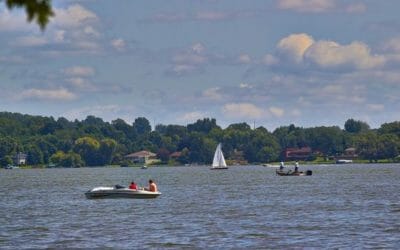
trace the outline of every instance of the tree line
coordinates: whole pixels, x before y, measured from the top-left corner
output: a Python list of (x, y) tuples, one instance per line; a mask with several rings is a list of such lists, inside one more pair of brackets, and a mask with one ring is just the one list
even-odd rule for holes
[[(0, 165), (12, 164), (12, 158), (18, 151), (27, 154), (27, 165), (46, 165), (50, 163), (62, 167), (99, 166), (114, 164), (126, 164), (125, 155), (142, 150), (146, 150), (156, 153), (158, 158), (164, 163), (175, 164), (210, 164), (216, 146), (220, 141), (223, 145), (223, 149), (226, 159), (252, 163), (262, 163), (278, 161), (282, 160), (282, 151), (287, 148), (300, 148), (306, 146), (310, 147), (319, 154), (325, 156), (335, 156), (343, 154), (345, 148), (355, 147), (360, 158), (372, 161), (387, 159), (394, 161), (398, 159), (400, 146), (400, 122), (383, 123), (378, 129), (371, 129), (367, 123), (352, 119), (346, 121), (343, 129), (337, 126), (323, 126), (307, 128), (299, 127), (292, 124), (280, 127), (271, 132), (263, 127), (253, 129), (246, 123), (238, 123), (230, 125), (224, 129), (217, 125), (217, 121), (212, 118), (204, 118), (186, 126), (157, 124), (153, 130), (149, 121), (144, 117), (137, 117), (131, 125), (119, 118), (108, 123), (95, 116), (88, 116), (83, 120), (70, 121), (62, 117), (58, 118), (28, 115), (6, 112), (0, 112)], [(171, 158), (172, 152), (179, 152), (179, 157)], [(308, 160), (313, 160), (313, 156)]]

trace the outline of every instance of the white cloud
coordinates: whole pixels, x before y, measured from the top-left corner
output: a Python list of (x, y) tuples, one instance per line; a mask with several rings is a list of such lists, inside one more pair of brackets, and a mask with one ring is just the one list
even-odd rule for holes
[(77, 76), (84, 77), (93, 76), (95, 72), (93, 68), (92, 67), (78, 66), (75, 66), (71, 67), (64, 69), (64, 73), (69, 76)]
[(91, 26), (85, 26), (84, 30), (82, 31), (87, 35), (95, 37), (99, 37), (100, 35), (100, 33), (95, 29)]
[(211, 22), (222, 21), (224, 20), (235, 19), (253, 17), (261, 13), (257, 11), (239, 10), (241, 11), (200, 11), (193, 13), (159, 13), (155, 15), (148, 19), (145, 19), (142, 21), (161, 22), (163, 23), (168, 22), (200, 21)]
[(345, 92), (345, 90), (342, 86), (338, 85), (333, 85), (333, 84), (331, 85), (327, 85), (322, 88), (319, 92), (320, 95), (323, 95), (332, 96), (341, 94)]
[(349, 13), (362, 13), (366, 11), (367, 10), (367, 6), (363, 3), (353, 3), (355, 4), (351, 4), (345, 7), (345, 11)]
[(149, 19), (149, 21), (158, 22), (178, 22), (183, 21), (187, 19), (187, 16), (183, 14), (173, 13), (158, 13)]
[(173, 60), (174, 63), (181, 64), (193, 64), (191, 65), (201, 64), (205, 63), (207, 60), (207, 58), (201, 55), (186, 53), (182, 54), (179, 54), (174, 56), (172, 60)]
[(168, 73), (179, 76), (182, 75), (201, 71), (204, 64), (208, 62), (208, 58), (205, 54), (205, 47), (200, 43), (196, 43), (191, 46), (180, 52), (172, 56), (171, 60), (173, 64), (172, 69), (170, 69)]
[(66, 31), (64, 30), (56, 30), (54, 33), (54, 41), (58, 43), (64, 42), (65, 41), (65, 37)]
[(84, 40), (80, 40), (82, 41), (77, 41), (71, 44), (76, 48), (87, 52), (96, 52), (100, 50), (101, 49), (101, 45), (96, 42), (92, 41)]
[(189, 112), (182, 115), (177, 118), (177, 121), (183, 123), (188, 123), (193, 122), (199, 119), (201, 119), (208, 116), (206, 113), (198, 111), (192, 111), (194, 112)]
[(116, 39), (115, 39), (111, 41), (112, 48), (113, 46), (116, 50), (121, 51), (125, 50), (126, 46), (126, 44), (124, 40), (120, 38)]
[(301, 117), (302, 115), (302, 114), (301, 110), (297, 109), (292, 109), (294, 110), (291, 110), (290, 114), (293, 116), (297, 117)]
[(64, 101), (68, 101), (76, 99), (77, 96), (73, 93), (64, 88), (54, 89), (37, 89), (33, 88), (31, 89), (23, 90), (19, 96), (20, 99), (32, 99), (43, 100)]
[(18, 63), (16, 64), (24, 63), (28, 63), (29, 61), (29, 59), (25, 57), (21, 56), (0, 56), (0, 62), (13, 63)]
[(396, 38), (392, 38), (384, 43), (382, 47), (383, 47), (383, 50), (389, 52), (389, 53), (392, 52), (400, 53), (400, 37), (394, 37)]
[(66, 79), (66, 82), (70, 83), (72, 89), (75, 89), (81, 91), (89, 91), (93, 92), (94, 91), (98, 91), (98, 89), (88, 80), (84, 78), (78, 77), (74, 77)]
[(25, 47), (33, 47), (46, 45), (48, 42), (46, 38), (42, 36), (23, 36), (25, 37), (21, 37), (17, 38), (14, 44), (15, 45)]
[(278, 0), (277, 2), (278, 8), (283, 9), (291, 10), (299, 12), (313, 12), (315, 13), (328, 11), (335, 8), (335, 1), (333, 0)]
[(207, 89), (204, 91), (203, 92), (203, 96), (208, 99), (213, 100), (217, 100), (215, 101), (221, 100), (223, 99), (221, 94), (219, 93), (220, 89), (221, 88), (216, 87), (215, 88), (211, 88)]
[(203, 12), (198, 12), (196, 15), (196, 19), (201, 20), (211, 21), (215, 21), (227, 19), (230, 15), (228, 13), (224, 12), (217, 12), (209, 11), (205, 11)]
[(55, 8), (55, 16), (53, 21), (56, 25), (64, 27), (76, 27), (80, 26), (84, 23), (90, 21), (95, 21), (99, 20), (95, 13), (92, 12), (86, 9), (82, 6), (78, 4), (75, 4), (70, 6), (66, 9), (61, 9)]
[(247, 54), (240, 54), (238, 58), (238, 62), (244, 64), (248, 64), (252, 62), (250, 61), (252, 61), (250, 56)]
[(0, 31), (32, 31), (38, 28), (36, 24), (31, 24), (27, 23), (25, 14), (22, 12), (16, 12), (14, 11), (12, 12), (5, 8), (1, 10), (0, 11)]
[(240, 83), (239, 86), (239, 88), (244, 89), (249, 89), (253, 88), (253, 86), (247, 83)]
[(292, 34), (286, 37), (279, 41), (277, 47), (280, 53), (285, 57), (297, 63), (299, 63), (302, 61), (305, 51), (314, 43), (314, 39), (310, 36), (309, 35), (304, 33), (299, 33), (301, 34)]
[(270, 54), (268, 54), (264, 56), (262, 60), (262, 63), (269, 66), (278, 64), (279, 63), (279, 59), (276, 57)]
[(123, 109), (126, 113), (130, 113), (134, 110), (125, 110), (119, 106), (117, 105), (111, 104), (109, 105), (97, 105), (86, 107), (81, 108), (73, 109), (64, 113), (62, 116), (70, 120), (79, 119), (81, 120), (86, 118), (89, 115), (91, 115), (102, 118), (109, 118), (111, 119), (119, 117), (122, 118), (117, 114), (120, 114)]
[(200, 43), (196, 43), (191, 46), (192, 51), (193, 51), (198, 54), (203, 53), (205, 50), (205, 48), (203, 44)]
[(383, 66), (385, 62), (384, 56), (372, 54), (370, 48), (365, 44), (361, 42), (355, 41), (347, 45), (341, 45), (333, 41), (324, 41), (326, 40), (315, 41), (310, 35), (303, 33), (298, 34), (292, 34), (280, 40), (277, 45), (278, 55), (283, 61), (287, 61), (298, 64), (313, 65), (323, 68), (344, 68), (342, 67), (361, 69), (369, 69)]
[(172, 73), (179, 76), (195, 72), (199, 69), (198, 68), (192, 65), (178, 64), (180, 65), (175, 65), (169, 73)]
[(231, 103), (227, 104), (222, 107), (222, 111), (225, 116), (232, 118), (249, 118), (254, 119), (261, 118), (264, 112), (261, 108), (259, 108), (253, 104), (249, 103)]
[(384, 111), (385, 107), (383, 104), (367, 104), (367, 108), (371, 111), (377, 112), (381, 112)]
[(370, 49), (366, 44), (359, 42), (353, 42), (348, 45), (341, 45), (335, 42), (331, 41), (318, 41), (308, 48), (304, 56), (309, 61), (321, 67), (325, 68), (341, 66), (353, 66), (358, 69), (366, 69), (378, 67), (383, 65), (385, 61), (383, 56), (371, 55)]
[(285, 111), (283, 109), (276, 107), (271, 107), (268, 109), (274, 116), (278, 117), (282, 117), (284, 115)]

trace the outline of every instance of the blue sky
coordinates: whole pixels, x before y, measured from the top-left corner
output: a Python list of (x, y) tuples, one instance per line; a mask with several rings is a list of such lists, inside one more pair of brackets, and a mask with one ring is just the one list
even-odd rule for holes
[(136, 117), (143, 116), (153, 123), (185, 125), (206, 117), (215, 118), (223, 128), (232, 123), (246, 122), (251, 125), (263, 126), (270, 130), (289, 124), (305, 127), (336, 125), (343, 127), (345, 121), (350, 118), (364, 121), (374, 128), (384, 123), (400, 120), (400, 18), (398, 14), (400, 1), (390, 0), (381, 1), (319, 0), (263, 0), (239, 1), (235, 0), (161, 1), (58, 0), (53, 2), (56, 15), (43, 33), (36, 24), (28, 24), (22, 10), (8, 10), (0, 2), (0, 110), (27, 114), (62, 117), (72, 120), (94, 115), (108, 121), (121, 118), (130, 124)]

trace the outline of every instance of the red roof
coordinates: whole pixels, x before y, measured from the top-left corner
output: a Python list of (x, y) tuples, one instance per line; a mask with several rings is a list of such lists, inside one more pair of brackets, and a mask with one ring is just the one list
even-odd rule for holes
[(183, 154), (181, 152), (177, 151), (175, 152), (173, 152), (170, 156), (170, 157), (177, 158), (181, 156)]

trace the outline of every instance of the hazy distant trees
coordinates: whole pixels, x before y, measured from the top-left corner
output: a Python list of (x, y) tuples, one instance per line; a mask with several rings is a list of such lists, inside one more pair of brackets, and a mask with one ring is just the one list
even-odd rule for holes
[(400, 122), (385, 123), (378, 129), (370, 129), (367, 124), (353, 119), (346, 120), (345, 129), (335, 126), (328, 127), (324, 126), (307, 128), (298, 127), (293, 124), (275, 129), (272, 133), (262, 127), (253, 129), (246, 123), (231, 124), (223, 130), (213, 118), (204, 118), (186, 126), (178, 125), (165, 125), (159, 124), (152, 130), (150, 123), (145, 117), (137, 117), (131, 125), (120, 118), (111, 122), (107, 122), (95, 116), (89, 116), (81, 121), (69, 121), (64, 118), (58, 118), (24, 115), (18, 113), (0, 112), (0, 164), (4, 166), (12, 163), (12, 157), (19, 152), (27, 153), (27, 164), (32, 165), (42, 165), (53, 163), (59, 166), (100, 166), (112, 164), (125, 164), (125, 155), (140, 150), (148, 150), (156, 153), (163, 163), (169, 163), (171, 153), (180, 152), (174, 160), (178, 164), (194, 163), (205, 164), (210, 164), (212, 160), (214, 151), (218, 143), (222, 143), (225, 156), (228, 162), (245, 161), (252, 163), (279, 161), (282, 150), (290, 147), (297, 148), (308, 146), (326, 156), (334, 156), (341, 155), (347, 147), (356, 147), (359, 157), (372, 161), (383, 159), (398, 159), (400, 148)]

